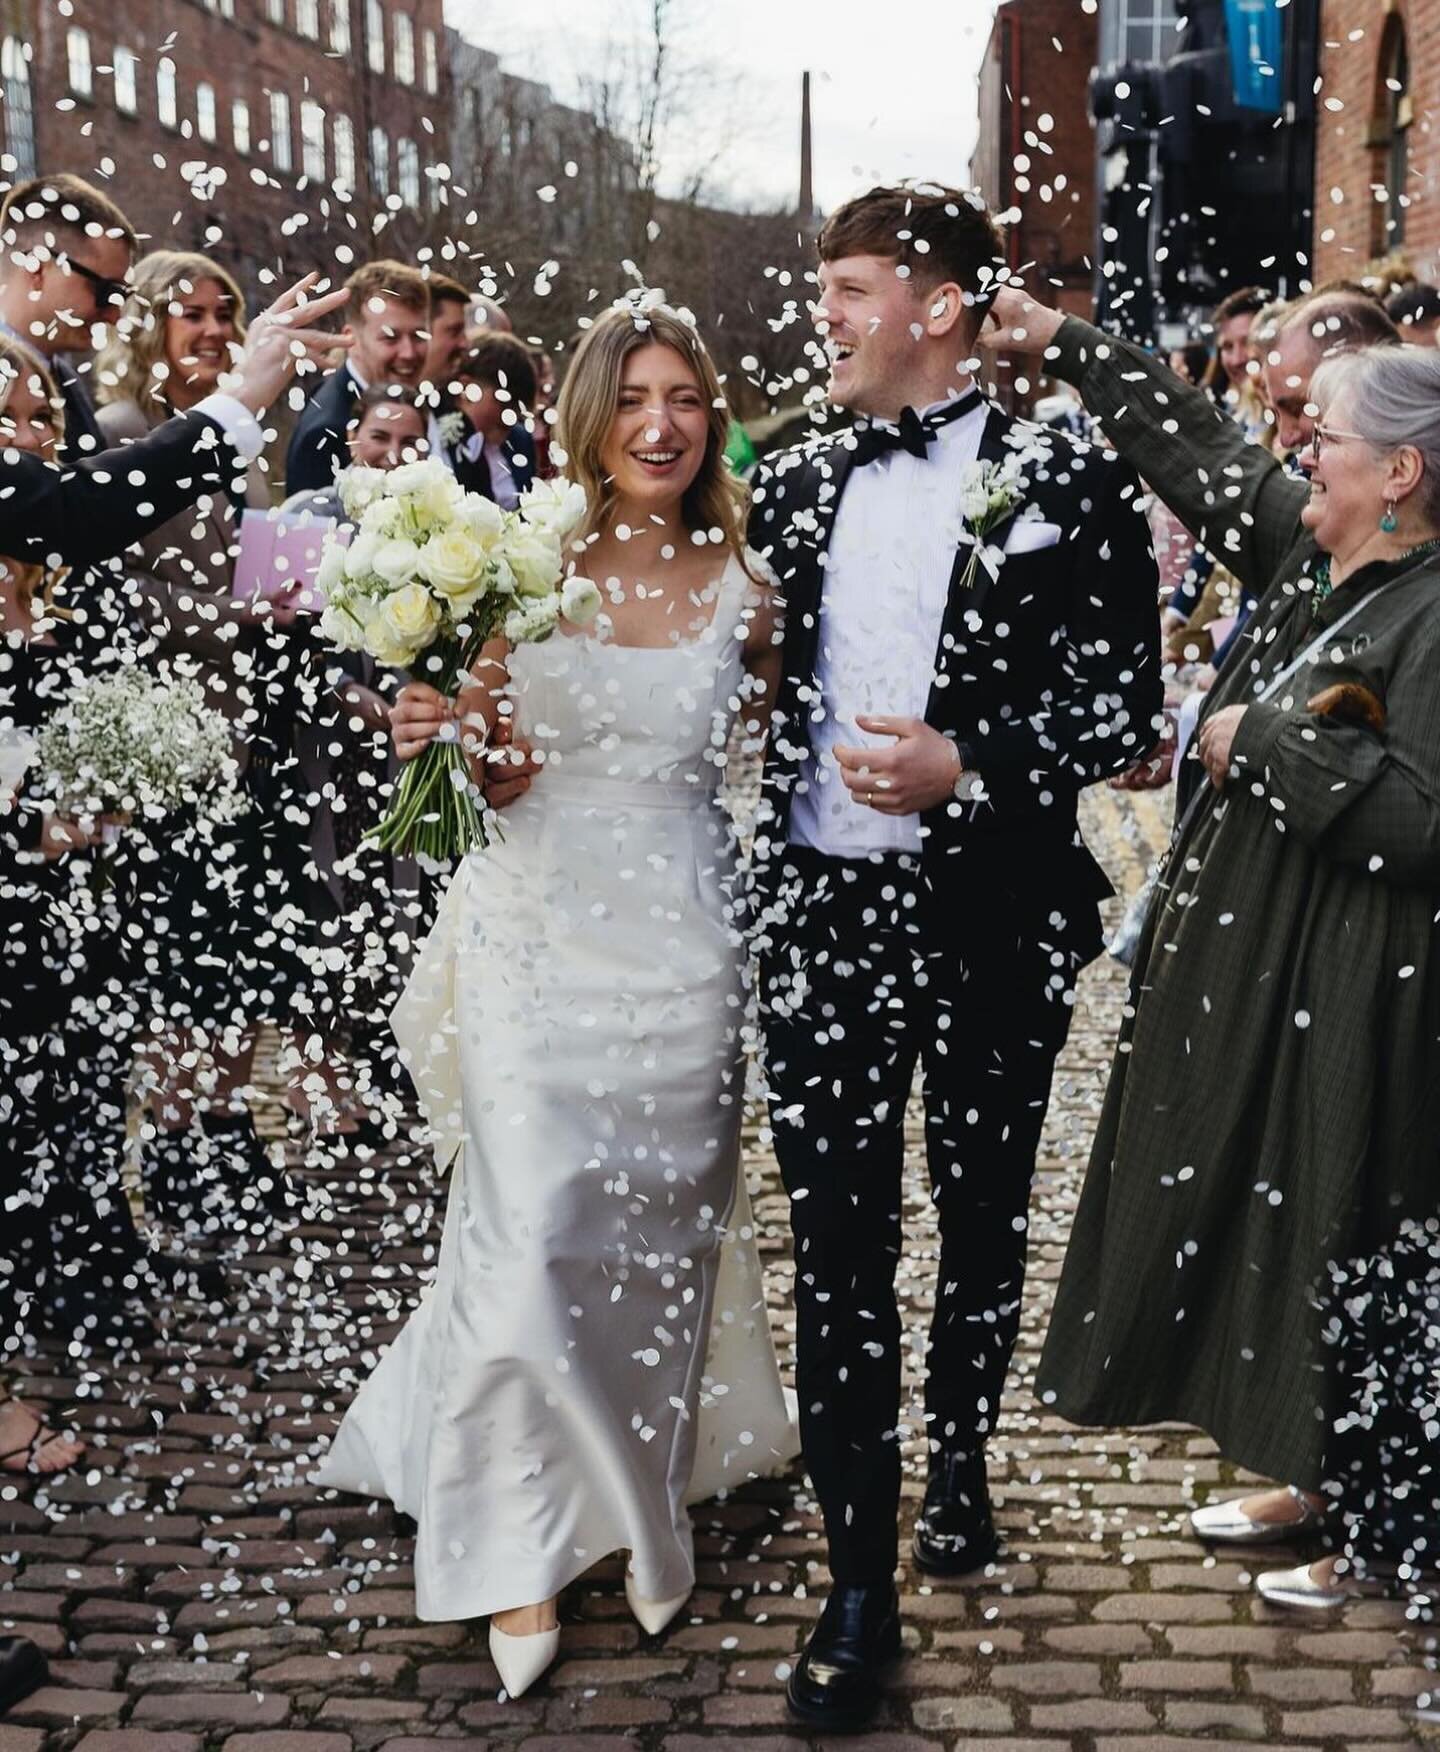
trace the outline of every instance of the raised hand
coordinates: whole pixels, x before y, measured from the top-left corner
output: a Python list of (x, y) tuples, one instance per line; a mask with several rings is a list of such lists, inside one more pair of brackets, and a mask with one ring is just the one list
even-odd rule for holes
[(401, 761), (409, 761), (423, 752), (455, 717), (455, 703), (429, 684), (413, 682), (401, 689), (390, 712), (390, 729), (397, 755)]
[(258, 415), (280, 395), (303, 363), (317, 368), (338, 349), (343, 353), (350, 343), (344, 336), (315, 325), (345, 304), (348, 294), (343, 286), (315, 298), (306, 296), (318, 278), (313, 272), (289, 288), (253, 320), (235, 370), (221, 377), (220, 387)]
[(833, 751), (843, 781), (856, 802), (885, 814), (900, 815), (923, 812), (950, 797), (961, 771), (961, 758), (955, 744), (920, 718), (874, 715), (856, 717), (857, 726), (864, 732), (895, 737), (894, 746), (881, 748), (836, 746)]
[(977, 339), (979, 345), (988, 351), (1026, 355), (1042, 355), (1053, 343), (1064, 320), (1064, 314), (1038, 302), (1022, 290), (1007, 285), (995, 294)]

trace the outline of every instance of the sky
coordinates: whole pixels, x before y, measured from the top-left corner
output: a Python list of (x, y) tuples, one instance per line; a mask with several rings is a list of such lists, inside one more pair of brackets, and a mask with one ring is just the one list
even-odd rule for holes
[[(793, 206), (798, 186), (801, 71), (811, 70), (816, 198), (825, 210), (862, 186), (909, 175), (969, 186), (968, 166), (976, 135), (975, 83), (996, 0), (723, 0), (669, 0), (681, 56), (714, 76), (703, 78), (686, 128), (676, 130), (667, 145), (667, 181), (720, 152), (711, 174), (713, 190), (731, 203), (758, 209)], [(504, 70), (547, 83), (560, 101), (576, 102), (586, 73), (635, 36), (649, 10), (646, 0), (447, 0), (447, 19), (471, 40), (501, 55)]]

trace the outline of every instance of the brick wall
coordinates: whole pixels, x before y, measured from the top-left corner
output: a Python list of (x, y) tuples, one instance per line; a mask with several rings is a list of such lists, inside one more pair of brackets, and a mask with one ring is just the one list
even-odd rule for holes
[(1411, 199), (1403, 214), (1403, 247), (1420, 278), (1440, 282), (1440, 0), (1323, 0), (1320, 111), (1317, 126), (1315, 272), (1316, 281), (1355, 274), (1366, 262), (1388, 250), (1391, 183), (1386, 71), (1396, 32), (1403, 31), (1409, 60), (1406, 188)]
[(995, 19), (982, 68), (979, 99), (980, 133), (971, 169), (976, 185), (997, 210), (1018, 209), (1020, 216), (1008, 233), (1012, 266), (1032, 264), (1031, 281), (1077, 313), (1089, 314), (1095, 218), (1095, 140), (1087, 102), (1088, 82), (1096, 57), (1097, 19), (1079, 0), (1003, 0)]
[[(54, 0), (21, 0), (22, 17), (13, 4), (6, 12), (16, 33), (6, 49), (6, 145), (20, 163), (2, 181), (23, 171), (13, 42), (28, 39), (34, 157), (40, 171), (75, 170), (107, 185), (150, 245), (205, 249), (234, 269), (252, 294), (261, 289), (260, 269), (336, 271), (420, 233), (432, 190), (423, 170), (448, 158), (449, 93), (439, 0), (366, 0), (72, 0), (65, 17)], [(369, 65), (371, 30), (379, 20), (384, 69)], [(384, 158), (371, 154), (371, 129), (384, 129)], [(88, 94), (79, 86), (87, 49), (90, 69)], [(406, 79), (406, 43), (413, 45), (414, 75)], [(383, 217), (378, 245), (373, 220)]]

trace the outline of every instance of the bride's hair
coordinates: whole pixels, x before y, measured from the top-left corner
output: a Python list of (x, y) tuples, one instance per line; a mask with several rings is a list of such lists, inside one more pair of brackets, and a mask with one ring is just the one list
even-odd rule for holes
[(693, 325), (671, 308), (653, 303), (650, 307), (616, 306), (597, 318), (576, 346), (558, 401), (557, 437), (567, 456), (566, 474), (586, 491), (588, 507), (586, 535), (602, 528), (614, 504), (614, 490), (600, 460), (617, 410), (626, 359), (635, 351), (651, 343), (670, 347), (691, 367), (707, 406), (708, 428), (704, 459), (682, 501), (682, 519), (690, 531), (719, 529), (725, 544), (743, 565), (748, 491), (730, 471), (725, 455), (730, 423), (730, 409), (714, 367)]

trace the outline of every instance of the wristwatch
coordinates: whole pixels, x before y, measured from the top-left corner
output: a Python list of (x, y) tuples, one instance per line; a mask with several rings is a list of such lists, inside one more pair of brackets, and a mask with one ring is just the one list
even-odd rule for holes
[(954, 744), (960, 762), (960, 769), (953, 786), (953, 795), (958, 802), (971, 802), (984, 798), (985, 792), (982, 774), (971, 768), (970, 763), (973, 758), (973, 751), (968, 744), (958, 742)]

